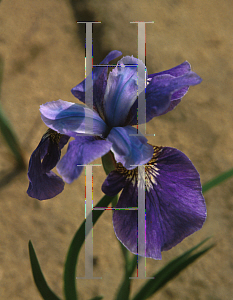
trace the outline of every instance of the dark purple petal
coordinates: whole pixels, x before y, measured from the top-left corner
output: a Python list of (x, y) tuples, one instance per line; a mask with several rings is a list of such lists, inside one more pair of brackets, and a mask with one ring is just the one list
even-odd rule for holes
[[(126, 56), (121, 59), (118, 63), (116, 67), (111, 71), (108, 78), (107, 85), (104, 97), (104, 107), (106, 120), (107, 124), (111, 127), (117, 127), (124, 126), (130, 109), (137, 97), (138, 92), (140, 93), (141, 91), (145, 89), (145, 78), (140, 78), (138, 75), (138, 70), (137, 65), (141, 67), (142, 70), (145, 70), (145, 66), (142, 61), (132, 56)], [(140, 88), (139, 92), (137, 87), (141, 87)], [(135, 66), (128, 66), (133, 65)]]
[[(32, 176), (32, 180), (29, 184), (28, 188), (27, 193), (30, 197), (35, 198), (39, 200), (45, 200), (50, 199), (56, 196), (62, 192), (64, 188), (64, 183), (62, 179), (52, 172), (51, 171), (45, 174), (40, 174), (40, 176)], [(36, 166), (36, 164), (33, 165)]]
[(58, 173), (62, 176), (63, 180), (68, 183), (72, 183), (76, 179), (78, 178), (82, 171), (83, 167), (77, 165), (83, 165), (87, 164), (100, 157), (104, 155), (111, 150), (112, 143), (105, 140), (98, 140), (93, 137), (83, 136), (79, 136), (75, 140), (70, 142), (68, 148), (67, 152), (62, 158), (59, 162), (57, 166)]
[(62, 134), (68, 135), (74, 137), (81, 134), (86, 134), (105, 135), (108, 130), (108, 127), (95, 111), (93, 111), (86, 106), (80, 105), (65, 101), (61, 100), (48, 102), (40, 106), (41, 117), (45, 124), (50, 128)]
[(109, 196), (114, 196), (118, 194), (124, 187), (128, 185), (128, 183), (124, 175), (123, 177), (122, 174), (115, 170), (111, 172), (110, 172), (106, 179), (105, 180), (102, 186), (102, 192)]
[[(206, 218), (206, 208), (204, 199), (202, 195), (202, 191), (199, 174), (189, 159), (183, 153), (176, 149), (167, 147), (163, 148), (156, 147), (153, 158), (146, 168), (146, 256), (156, 259), (161, 259), (161, 251), (168, 250), (176, 245), (188, 236), (201, 228)], [(116, 170), (109, 174), (103, 185), (102, 190), (108, 194), (111, 190), (111, 184), (116, 193), (123, 186), (123, 190), (116, 207), (120, 208), (133, 207), (137, 207), (138, 201), (137, 182), (134, 169), (130, 177), (129, 172), (123, 174), (122, 167), (116, 176)], [(137, 224), (138, 220), (137, 211), (121, 210), (113, 212), (113, 221), (114, 228), (117, 238), (132, 252), (137, 254)], [(118, 183), (116, 188), (113, 179), (115, 177)], [(125, 183), (119, 178), (124, 177)]]
[(31, 156), (29, 163), (28, 175), (29, 181), (29, 186), (27, 192), (29, 196), (35, 198), (39, 200), (43, 200), (52, 198), (61, 193), (64, 188), (64, 184), (63, 180), (51, 171), (56, 165), (60, 158), (61, 150), (68, 141), (70, 136), (61, 135), (49, 129), (42, 138), (38, 146), (34, 151)]
[[(92, 74), (87, 75), (91, 77), (93, 73), (93, 106), (102, 118), (103, 116), (103, 112), (102, 103), (107, 83), (108, 66), (99, 66), (98, 67), (94, 67)], [(77, 98), (84, 103), (85, 103), (85, 79), (71, 90), (72, 94)], [(123, 54), (119, 51), (115, 50), (110, 52), (100, 64), (101, 65), (102, 64), (106, 65), (111, 61), (116, 58), (122, 55)]]
[(147, 143), (147, 139), (143, 136), (137, 135), (137, 129), (133, 127), (129, 126), (123, 127), (113, 127), (106, 139), (111, 142), (112, 146), (111, 150), (114, 154), (116, 162), (122, 163), (125, 168), (130, 169), (134, 169), (135, 165), (139, 165), (146, 164), (151, 158), (153, 154), (153, 147)]
[(168, 108), (162, 113), (159, 115), (163, 115), (174, 109), (181, 101), (181, 99), (188, 91), (189, 87), (186, 87), (182, 88), (182, 89), (178, 91), (173, 94), (172, 93), (170, 104)]
[(175, 67), (168, 70), (167, 70), (160, 72), (148, 75), (148, 78), (152, 78), (159, 75), (167, 74), (171, 75), (175, 77), (179, 77), (191, 71), (191, 66), (188, 61), (186, 61), (181, 64)]
[[(171, 75), (175, 77), (179, 77), (191, 71), (191, 66), (188, 61), (186, 61), (181, 64), (171, 69), (149, 75), (148, 78), (152, 78), (155, 76), (161, 75), (163, 74), (167, 74)], [(173, 93), (171, 97), (171, 101), (169, 106), (167, 110), (162, 113), (161, 115), (165, 114), (170, 111), (174, 109), (180, 102), (182, 97), (188, 92), (188, 88), (190, 87), (185, 87)]]
[[(203, 80), (195, 73), (191, 71), (179, 77), (175, 77), (169, 74), (165, 74), (159, 75), (154, 76), (149, 83), (146, 88), (146, 122), (148, 122), (155, 117), (162, 115), (168, 112), (176, 107), (176, 106), (181, 100), (180, 98), (184, 96), (187, 92), (189, 86), (198, 84)], [(138, 124), (137, 116), (138, 100), (136, 100), (131, 109), (128, 117), (130, 125), (134, 125)]]

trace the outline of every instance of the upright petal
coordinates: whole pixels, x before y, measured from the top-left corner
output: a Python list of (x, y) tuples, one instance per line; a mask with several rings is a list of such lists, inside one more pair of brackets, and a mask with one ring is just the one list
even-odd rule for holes
[(82, 171), (83, 165), (87, 164), (96, 159), (102, 156), (111, 150), (112, 143), (105, 140), (96, 139), (95, 137), (81, 136), (75, 138), (75, 140), (70, 142), (68, 148), (67, 152), (62, 158), (59, 162), (57, 166), (58, 173), (62, 176), (63, 180), (68, 183), (72, 183), (72, 181), (78, 178)]
[[(108, 66), (101, 66), (102, 63), (102, 65), (106, 65), (111, 61), (116, 58), (122, 55), (121, 51), (113, 50), (108, 54), (98, 67), (94, 67), (92, 74), (89, 74), (88, 77), (94, 76), (93, 77), (93, 105), (94, 109), (98, 112), (101, 117), (103, 118), (103, 109), (102, 104), (107, 83)], [(85, 79), (71, 90), (72, 94), (77, 98), (84, 103), (85, 103), (85, 85), (86, 79)]]
[[(191, 66), (189, 62), (187, 61), (186, 61), (181, 64), (171, 69), (163, 71), (158, 73), (152, 74), (149, 75), (148, 78), (152, 78), (159, 75), (167, 74), (177, 77), (181, 76), (191, 71)], [(168, 112), (174, 109), (180, 102), (182, 97), (188, 92), (189, 86), (187, 86), (173, 93), (171, 97), (171, 101), (169, 107), (162, 113), (160, 115), (166, 114)]]
[(148, 75), (148, 78), (152, 78), (156, 76), (161, 75), (168, 74), (174, 77), (179, 77), (191, 71), (191, 66), (189, 62), (187, 61), (186, 61), (181, 64), (174, 67), (168, 70), (166, 70), (161, 72), (155, 73)]
[[(189, 86), (199, 84), (202, 80), (196, 73), (192, 72), (190, 64), (187, 61), (169, 70), (149, 75), (148, 78), (148, 84), (146, 90), (146, 122), (150, 121), (153, 117), (161, 115), (166, 113), (170, 111), (176, 107), (180, 102), (182, 97), (187, 93)], [(128, 119), (130, 125), (134, 125), (138, 124), (137, 115), (138, 104), (138, 100), (136, 100), (129, 113)]]
[(40, 106), (41, 117), (45, 124), (50, 128), (62, 134), (65, 134), (74, 137), (78, 135), (82, 134), (107, 135), (108, 129), (104, 121), (100, 118), (98, 114), (90, 109), (88, 107), (61, 100), (49, 102)]
[[(145, 83), (145, 78), (138, 78), (138, 74), (137, 65), (141, 65), (141, 68), (145, 69), (145, 66), (141, 60), (137, 59), (132, 56), (125, 56), (118, 62), (118, 66), (112, 70), (109, 75), (106, 89), (104, 97), (104, 103), (105, 115), (107, 124), (111, 127), (125, 126), (126, 119), (130, 109), (137, 97), (137, 93), (142, 91), (145, 85), (140, 83), (142, 82)], [(138, 92), (138, 83), (141, 88)]]
[(147, 143), (147, 139), (143, 136), (138, 136), (136, 128), (129, 126), (124, 127), (115, 127), (112, 129), (106, 139), (111, 142), (112, 146), (111, 150), (114, 154), (116, 161), (122, 163), (125, 168), (130, 169), (134, 169), (136, 165), (140, 165), (145, 164), (152, 158), (153, 152), (153, 147)]
[(29, 181), (29, 186), (27, 192), (29, 196), (35, 198), (39, 200), (43, 200), (52, 198), (61, 193), (64, 188), (64, 184), (63, 180), (51, 171), (56, 165), (60, 158), (61, 150), (68, 141), (69, 136), (62, 135), (50, 129), (49, 129), (42, 138), (39, 144), (32, 154), (29, 163), (28, 175)]
[[(204, 199), (202, 195), (202, 191), (199, 174), (189, 159), (183, 153), (176, 149), (167, 147), (154, 147), (155, 152), (152, 159), (145, 168), (146, 174), (145, 182), (146, 190), (146, 256), (156, 259), (161, 259), (161, 251), (168, 250), (176, 245), (189, 235), (200, 229), (205, 221), (206, 217), (206, 208)], [(127, 171), (121, 165), (116, 171), (110, 172), (101, 189), (107, 194), (112, 194), (111, 188), (118, 192), (120, 188), (124, 188), (122, 192), (116, 207), (121, 208), (134, 207), (138, 207), (137, 174), (137, 170)], [(138, 216), (137, 211), (127, 210), (116, 210), (113, 215), (113, 223), (115, 232), (118, 239), (132, 252), (137, 254), (137, 232)]]

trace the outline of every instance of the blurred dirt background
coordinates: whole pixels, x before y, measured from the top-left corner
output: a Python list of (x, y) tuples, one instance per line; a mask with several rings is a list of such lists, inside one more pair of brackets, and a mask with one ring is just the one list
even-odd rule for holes
[[(191, 88), (181, 103), (174, 111), (151, 121), (147, 126), (147, 133), (156, 133), (149, 140), (151, 144), (175, 147), (184, 152), (193, 162), (200, 174), (202, 183), (233, 167), (233, 106), (232, 102), (233, 50), (233, 4), (231, 0), (193, 1), (175, 0), (133, 1), (53, 0), (11, 1), (3, 0), (0, 4), (0, 54), (4, 60), (4, 73), (1, 100), (2, 107), (12, 124), (21, 144), (27, 163), (32, 152), (36, 147), (46, 129), (40, 118), (39, 105), (49, 101), (60, 99), (77, 102), (69, 90), (84, 79), (84, 60), (85, 30), (83, 25), (77, 25), (76, 21), (99, 21), (103, 23), (94, 25), (93, 34), (94, 63), (99, 63), (109, 51), (116, 49), (122, 51), (124, 55), (137, 55), (137, 26), (129, 21), (155, 21), (146, 26), (147, 48), (147, 67), (149, 73), (162, 71), (175, 66), (187, 60), (191, 63), (193, 70), (204, 79), (200, 85)], [(84, 218), (84, 191), (85, 181), (84, 174), (70, 186), (66, 184), (64, 192), (52, 200), (40, 202), (27, 196), (28, 181), (26, 171), (16, 176), (8, 176), (14, 169), (14, 159), (0, 136), (0, 299), (41, 299), (33, 282), (28, 255), (28, 240), (32, 240), (44, 274), (51, 288), (63, 299), (62, 284), (63, 266), (70, 241)], [(216, 242), (217, 246), (169, 283), (151, 299), (214, 300), (224, 300), (233, 299), (233, 283), (232, 238), (233, 180), (229, 180), (205, 194), (208, 211), (208, 218), (202, 230), (189, 237), (176, 247), (164, 253), (162, 261), (147, 259), (147, 275), (149, 276), (170, 260), (208, 236), (213, 235), (212, 241)], [(105, 295), (104, 299), (112, 300), (122, 277), (123, 262), (119, 246), (114, 234), (110, 210), (99, 221), (94, 230), (94, 253), (95, 259), (94, 276), (102, 276), (103, 280), (77, 280), (81, 300), (85, 300), (100, 294)], [(105, 177), (102, 168), (94, 168), (94, 202), (98, 201), (102, 195), (100, 187)], [(84, 276), (84, 251), (82, 251), (76, 276)], [(133, 294), (142, 283), (142, 279), (133, 283)]]

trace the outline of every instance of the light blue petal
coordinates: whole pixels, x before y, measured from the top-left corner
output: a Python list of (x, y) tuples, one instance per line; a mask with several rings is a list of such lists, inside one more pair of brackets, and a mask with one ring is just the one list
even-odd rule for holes
[[(125, 66), (128, 64), (138, 65), (145, 70), (145, 66), (142, 61), (137, 59), (132, 56), (125, 56), (118, 62), (118, 66), (111, 71), (108, 78), (107, 85), (104, 97), (104, 104), (106, 120), (108, 125), (112, 127), (124, 126), (130, 109), (137, 97), (138, 92), (140, 93), (145, 87), (145, 78), (138, 78), (138, 66)], [(138, 84), (141, 88), (138, 90)]]
[(110, 132), (107, 138), (107, 140), (111, 142), (112, 146), (111, 150), (114, 154), (116, 161), (122, 163), (123, 166), (128, 169), (134, 169), (137, 165), (141, 165), (145, 164), (150, 161), (153, 155), (153, 147), (147, 143), (147, 139), (143, 136), (137, 135), (133, 136), (129, 134), (137, 134), (136, 128), (129, 126), (123, 127), (114, 127)]
[(85, 106), (68, 102), (61, 100), (49, 102), (40, 106), (41, 117), (45, 124), (50, 128), (60, 133), (75, 137), (75, 136), (83, 134), (105, 135), (108, 130), (107, 126), (104, 121), (100, 118), (98, 114)]
[(85, 165), (102, 156), (109, 152), (112, 144), (108, 141), (104, 140), (98, 140), (93, 137), (83, 137), (79, 136), (75, 140), (70, 142), (68, 148), (67, 152), (62, 158), (57, 165), (58, 172), (62, 177), (65, 182), (70, 183), (74, 180), (78, 178), (81, 173), (83, 169), (83, 165)]
[[(112, 51), (111, 51), (97, 67), (94, 67), (92, 73), (87, 76), (89, 77), (93, 76), (93, 107), (98, 113), (101, 117), (104, 115), (103, 108), (102, 104), (106, 87), (107, 83), (108, 68), (107, 64), (112, 60), (122, 55), (121, 51), (114, 50)], [(90, 103), (90, 99), (89, 98), (87, 102), (85, 99), (85, 93), (86, 79), (85, 79), (71, 90), (72, 94), (84, 103), (86, 103), (84, 102)], [(101, 64), (105, 65), (105, 66), (101, 66)], [(88, 95), (91, 93), (87, 93)]]

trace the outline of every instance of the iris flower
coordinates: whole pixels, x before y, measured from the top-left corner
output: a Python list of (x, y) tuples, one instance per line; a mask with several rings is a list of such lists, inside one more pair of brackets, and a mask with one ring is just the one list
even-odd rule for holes
[[(156, 259), (161, 259), (161, 251), (169, 250), (180, 242), (186, 237), (198, 230), (202, 228), (206, 218), (206, 208), (204, 199), (202, 193), (199, 174), (187, 156), (177, 149), (168, 147), (154, 147), (153, 159), (145, 166), (145, 177), (146, 227), (145, 240), (146, 238), (146, 257), (150, 257)], [(102, 186), (103, 192), (110, 196), (116, 195), (123, 189), (118, 201), (116, 208), (123, 208), (138, 207), (138, 168), (131, 170), (125, 169), (119, 162), (116, 169), (109, 174)], [(138, 212), (135, 210), (129, 210), (114, 210), (113, 217), (113, 223), (115, 234), (124, 246), (134, 254), (138, 253), (139, 240), (137, 240), (138, 230)]]
[[(86, 105), (85, 94), (86, 79), (70, 90), (84, 105), (59, 100), (45, 103), (40, 108), (42, 120), (50, 129), (42, 138), (38, 146), (31, 156), (28, 173), (29, 181), (28, 195), (41, 200), (52, 198), (61, 192), (64, 187), (64, 181), (69, 183), (78, 178), (82, 171), (83, 166), (111, 151), (116, 161), (116, 169), (109, 174), (102, 186), (103, 192), (112, 196), (123, 190), (116, 207), (137, 207), (137, 165), (145, 165), (146, 203), (146, 256), (157, 259), (161, 259), (161, 251), (170, 249), (184, 238), (202, 227), (206, 217), (206, 209), (204, 199), (202, 195), (199, 175), (192, 163), (183, 153), (174, 148), (153, 146), (147, 143), (147, 139), (142, 135), (137, 135), (138, 131), (133, 125), (137, 125), (138, 96), (144, 89), (142, 82), (145, 82), (145, 78), (139, 78), (135, 64), (145, 69), (145, 65), (139, 59), (129, 56), (121, 58), (114, 69), (108, 74), (108, 63), (122, 54), (116, 50), (109, 53), (105, 58), (93, 71), (89, 76), (93, 76), (93, 110)], [(146, 76), (146, 123), (153, 118), (164, 114), (174, 109), (188, 90), (189, 86), (196, 85), (201, 82), (201, 78), (191, 70), (190, 65), (187, 61), (171, 69)], [(113, 224), (117, 238), (132, 252), (137, 254), (137, 211), (129, 211), (115, 210), (113, 216)], [(62, 148), (68, 141), (70, 137), (75, 138), (69, 142), (66, 154), (60, 159)], [(51, 171), (55, 166), (62, 179)]]

